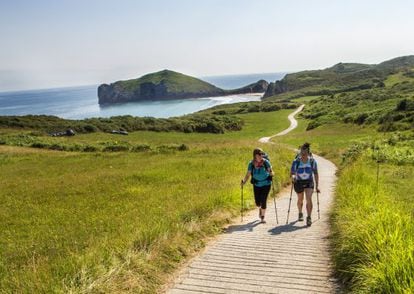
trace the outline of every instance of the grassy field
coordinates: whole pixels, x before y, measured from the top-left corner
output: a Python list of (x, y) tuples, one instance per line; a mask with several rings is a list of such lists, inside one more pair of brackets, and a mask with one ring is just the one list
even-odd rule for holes
[[(222, 226), (240, 211), (239, 183), (246, 170), (252, 149), (258, 145), (257, 141), (259, 137), (272, 135), (288, 126), (287, 115), (292, 110), (284, 110), (275, 112), (241, 114), (246, 123), (242, 131), (222, 134), (208, 134), (168, 132), (135, 132), (126, 137), (102, 133), (84, 134), (69, 138), (40, 137), (58, 144), (72, 145), (85, 143), (98, 145), (102, 142), (124, 141), (131, 145), (144, 144), (155, 146), (174, 144), (185, 144), (189, 149), (181, 151), (163, 148), (144, 152), (73, 152), (57, 151), (2, 145), (0, 149), (0, 163), (2, 174), (0, 181), (0, 219), (0, 288), (4, 292), (30, 293), (73, 292), (134, 292), (151, 293), (157, 290), (180, 263), (195, 251), (204, 246), (205, 237), (219, 232)], [(274, 145), (266, 145), (279, 181), (285, 183), (288, 179), (288, 167), (293, 153)], [(1, 136), (13, 136), (21, 131), (1, 130)], [(253, 207), (252, 196), (247, 194), (247, 207)]]

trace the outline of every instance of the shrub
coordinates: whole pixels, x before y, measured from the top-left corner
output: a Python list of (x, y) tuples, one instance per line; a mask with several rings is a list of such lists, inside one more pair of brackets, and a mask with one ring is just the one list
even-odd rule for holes
[(189, 150), (189, 148), (186, 144), (182, 144), (178, 146), (177, 149), (177, 150), (181, 151), (185, 151)]
[(131, 151), (134, 152), (142, 152), (151, 151), (151, 146), (146, 144), (138, 144), (140, 145), (136, 145), (131, 148)]
[(49, 145), (48, 148), (48, 149), (53, 150), (62, 151), (66, 150), (65, 146), (58, 144), (51, 144), (53, 145)]
[(84, 145), (82, 151), (85, 152), (96, 152), (100, 150), (95, 146), (91, 145)]
[(128, 151), (129, 149), (129, 147), (124, 145), (108, 145), (104, 147), (102, 151), (107, 152), (115, 152)]
[(359, 125), (363, 124), (368, 117), (368, 114), (366, 113), (362, 113), (358, 114), (354, 121), (354, 123), (355, 123)]
[(320, 122), (316, 121), (317, 120), (312, 120), (312, 121), (308, 123), (308, 125), (306, 129), (307, 131), (310, 130), (314, 129), (320, 126), (321, 125)]
[(48, 146), (48, 144), (41, 142), (35, 142), (31, 144), (30, 147), (37, 148), (47, 148)]

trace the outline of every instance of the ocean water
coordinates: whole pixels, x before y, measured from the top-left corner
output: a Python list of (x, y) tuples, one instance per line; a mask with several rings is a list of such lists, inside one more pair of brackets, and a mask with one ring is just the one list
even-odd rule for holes
[[(49, 115), (53, 115), (64, 118), (73, 119), (80, 119), (94, 117), (108, 117), (120, 115), (147, 116), (167, 118), (191, 113), (218, 105), (231, 103), (251, 101), (260, 101), (261, 95), (236, 95), (220, 97), (212, 97), (192, 99), (183, 99), (163, 101), (134, 102), (101, 107), (98, 103), (97, 90), (98, 85), (76, 87), (8, 92), (0, 92), (0, 115), (25, 115), (29, 114), (38, 115), (42, 114)], [(282, 73), (268, 74), (240, 75), (225, 76), (205, 77), (203, 79), (225, 89), (238, 88), (261, 79), (272, 81), (279, 79), (285, 74)]]

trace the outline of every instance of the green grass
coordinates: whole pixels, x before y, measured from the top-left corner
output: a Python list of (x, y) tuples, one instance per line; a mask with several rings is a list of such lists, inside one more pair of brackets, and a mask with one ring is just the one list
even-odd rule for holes
[(308, 103), (314, 100), (316, 100), (320, 98), (322, 96), (302, 96), (304, 97), (300, 97), (298, 98), (292, 99), (293, 102), (302, 103)]
[[(244, 175), (254, 147), (258, 146), (257, 138), (274, 134), (288, 126), (287, 115), (291, 110), (283, 111), (242, 115), (246, 125), (242, 131), (223, 134), (206, 134), (169, 132), (136, 132), (124, 137), (101, 133), (83, 134), (68, 138), (46, 138), (62, 144), (96, 144), (102, 141), (124, 140), (132, 144), (188, 144), (189, 150), (181, 152), (172, 150), (145, 153), (123, 152), (66, 152), (0, 145), (1, 186), (0, 229), (0, 290), (7, 292), (131, 292), (154, 293), (182, 261), (204, 245), (205, 237), (219, 232), (223, 224), (239, 212), (239, 181)], [(288, 167), (293, 153), (276, 145), (261, 145), (269, 154), (281, 184), (288, 182)], [(250, 191), (246, 196), (246, 208), (253, 207), (253, 200)], [(16, 133), (8, 128), (7, 135), (12, 135)]]
[(364, 142), (371, 142), (383, 135), (379, 133), (373, 128), (353, 125), (337, 124), (327, 124), (312, 130), (306, 132), (306, 128), (309, 121), (304, 119), (298, 119), (299, 124), (297, 128), (285, 136), (272, 138), (272, 141), (286, 144), (295, 147), (307, 142), (311, 143), (311, 148), (313, 152), (326, 157), (331, 160), (337, 165), (341, 165), (343, 154), (354, 144)]
[(384, 83), (386, 87), (391, 87), (398, 83), (405, 82), (409, 82), (413, 79), (403, 74), (405, 73), (401, 72), (400, 72), (392, 75), (391, 76), (390, 74), (384, 82)]
[(332, 241), (335, 266), (340, 277), (347, 282), (350, 292), (361, 293), (414, 293), (414, 209), (412, 192), (414, 188), (412, 177), (414, 170), (412, 165), (399, 166), (384, 164), (380, 165), (380, 177), (378, 190), (376, 183), (376, 163), (366, 156), (362, 156), (359, 160), (343, 169), (337, 185), (336, 199), (332, 217), (333, 236)]
[(168, 70), (161, 71), (145, 75), (137, 79), (134, 79), (123, 81), (116, 82), (125, 89), (129, 91), (134, 91), (139, 90), (140, 85), (144, 83), (150, 83), (157, 84), (164, 83), (167, 88), (168, 93), (190, 93), (217, 92), (224, 91), (218, 88), (213, 85), (199, 79), (186, 75), (176, 72)]

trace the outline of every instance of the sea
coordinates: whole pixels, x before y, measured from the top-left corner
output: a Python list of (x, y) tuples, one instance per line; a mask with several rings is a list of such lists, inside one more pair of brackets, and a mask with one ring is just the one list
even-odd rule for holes
[[(142, 116), (148, 116), (160, 118), (165, 118), (179, 116), (195, 112), (218, 105), (241, 102), (254, 101), (260, 101), (262, 95), (253, 94), (187, 99), (182, 99), (162, 101), (155, 101), (135, 102), (103, 106), (98, 104), (97, 90), (98, 85), (59, 88), (35, 90), (30, 90), (7, 92), (0, 92), (0, 116), (21, 115), (51, 115), (69, 119), (81, 119), (95, 117), (107, 117), (123, 115)], [(220, 76), (200, 77), (204, 80), (224, 89), (232, 89), (244, 86), (262, 79), (272, 82), (281, 79), (286, 73), (267, 73), (261, 74), (227, 75)]]

